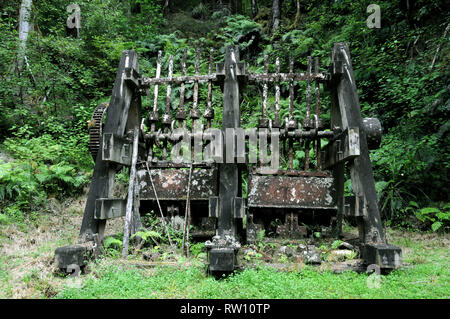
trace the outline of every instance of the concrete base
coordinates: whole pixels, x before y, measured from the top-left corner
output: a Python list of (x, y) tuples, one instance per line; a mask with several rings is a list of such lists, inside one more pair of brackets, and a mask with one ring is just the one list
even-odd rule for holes
[(361, 247), (362, 256), (367, 265), (373, 264), (377, 265), (382, 269), (395, 269), (401, 267), (402, 262), (401, 249), (402, 248), (387, 244), (366, 244)]
[(87, 245), (76, 244), (72, 245), (69, 245), (57, 248), (55, 251), (55, 259), (57, 267), (62, 270), (67, 271), (67, 267), (70, 265), (78, 265), (80, 268), (86, 265), (86, 262), (88, 258), (88, 253), (89, 251)]
[(235, 268), (235, 255), (233, 249), (225, 248), (212, 248), (209, 253), (209, 268), (211, 272), (232, 272)]

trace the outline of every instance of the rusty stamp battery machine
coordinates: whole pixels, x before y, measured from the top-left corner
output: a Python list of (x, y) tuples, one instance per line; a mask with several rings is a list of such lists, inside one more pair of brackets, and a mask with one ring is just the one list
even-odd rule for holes
[[(162, 52), (158, 53), (155, 77), (146, 77), (140, 74), (136, 51), (123, 51), (109, 104), (100, 104), (93, 113), (89, 148), (96, 162), (80, 232), (79, 243), (58, 248), (55, 253), (59, 268), (69, 271), (84, 264), (83, 256), (88, 251), (99, 252), (107, 220), (124, 216), (126, 240), (141, 227), (140, 214), (151, 209), (159, 214), (164, 223), (177, 219), (191, 237), (206, 241), (210, 272), (232, 272), (237, 266), (237, 253), (242, 243), (253, 243), (263, 229), (267, 235), (289, 238), (304, 238), (319, 224), (332, 236), (339, 237), (344, 216), (351, 216), (358, 223), (360, 252), (365, 263), (378, 265), (381, 269), (393, 269), (401, 266), (401, 248), (387, 244), (378, 207), (369, 151), (379, 146), (381, 139), (381, 124), (376, 118), (362, 118), (349, 49), (345, 43), (336, 43), (332, 50), (331, 65), (321, 71), (317, 58), (307, 57), (306, 70), (300, 73), (294, 70), (295, 60), (287, 61), (287, 72), (281, 72), (280, 59), (275, 60), (275, 72), (269, 73), (269, 59), (265, 56), (263, 73), (252, 73), (240, 59), (238, 46), (226, 47), (224, 62), (213, 64), (214, 51), (210, 51), (208, 74), (199, 74), (199, 50), (195, 54), (194, 74), (187, 74), (185, 50), (176, 68), (173, 56), (166, 56), (164, 65)], [(259, 116), (256, 127), (243, 129), (240, 116), (242, 97), (248, 84), (256, 86), (261, 93), (261, 109), (254, 112)], [(114, 199), (112, 191), (115, 175), (122, 166), (129, 166), (128, 196)], [(214, 128), (213, 90), (222, 90), (222, 115), (220, 128)], [(142, 114), (141, 97), (153, 93), (154, 105), (148, 114)], [(350, 171), (353, 196), (344, 197), (345, 172)], [(160, 88), (166, 88), (164, 104), (158, 102)], [(301, 84), (307, 90), (302, 97), (294, 96)], [(295, 99), (303, 99), (307, 108), (300, 110)], [(198, 88), (203, 85), (207, 94), (200, 95)], [(188, 97), (185, 93), (188, 85), (193, 93)], [(196, 225), (196, 231), (189, 234), (190, 225)], [(327, 128), (322, 122), (327, 115)], [(183, 250), (190, 248), (183, 243)]]

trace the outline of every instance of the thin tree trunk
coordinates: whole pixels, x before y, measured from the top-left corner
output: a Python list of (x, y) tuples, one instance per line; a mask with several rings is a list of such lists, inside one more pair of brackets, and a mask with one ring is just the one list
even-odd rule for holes
[(169, 0), (165, 0), (165, 3), (163, 9), (163, 15), (166, 16), (167, 16), (167, 15), (169, 11), (169, 4), (170, 6)]
[(251, 0), (251, 14), (252, 20), (256, 16), (258, 11), (257, 4), (257, 0)]
[(297, 27), (298, 27), (300, 19), (300, 1), (298, 0), (296, 0), (296, 13), (294, 22), (294, 26)]
[(280, 22), (281, 10), (280, 1), (282, 0), (273, 0), (272, 11), (272, 32), (274, 33), (278, 27)]
[(19, 70), (21, 70), (25, 58), (26, 50), (26, 44), (29, 33), (31, 29), (31, 25), (30, 21), (31, 13), (32, 0), (22, 0), (19, 17), (19, 39), (20, 43), (19, 45), (18, 60), (17, 65)]
[(450, 28), (450, 24), (448, 24), (444, 32), (443, 38), (442, 36), (443, 41), (439, 44), (435, 54), (431, 65), (430, 68), (431, 69), (433, 68), (435, 63), (437, 60), (438, 55), (440, 50), (441, 50), (442, 43), (445, 41), (446, 37), (447, 34)]

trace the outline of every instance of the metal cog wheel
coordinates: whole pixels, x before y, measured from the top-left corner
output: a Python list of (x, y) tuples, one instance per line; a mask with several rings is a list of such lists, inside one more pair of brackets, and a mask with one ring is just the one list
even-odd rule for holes
[(93, 157), (94, 163), (96, 160), (97, 154), (100, 147), (100, 140), (102, 135), (103, 121), (104, 116), (109, 105), (109, 103), (103, 102), (98, 105), (95, 109), (93, 113), (92, 117), (90, 121), (88, 121), (89, 134), (90, 138), (89, 145), (89, 151)]

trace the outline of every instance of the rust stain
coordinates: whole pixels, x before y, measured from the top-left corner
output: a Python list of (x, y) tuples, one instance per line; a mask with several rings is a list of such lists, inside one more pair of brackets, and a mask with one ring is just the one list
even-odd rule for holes
[(248, 207), (269, 207), (292, 208), (315, 208), (336, 209), (336, 204), (333, 198), (333, 178), (329, 177), (284, 176), (269, 176), (249, 175), (249, 184)]
[[(175, 200), (186, 199), (188, 182), (189, 170), (185, 169), (153, 169), (151, 171), (157, 193), (160, 200)], [(217, 181), (217, 169), (199, 169), (197, 170), (193, 170), (192, 175), (191, 187), (190, 194), (191, 200), (208, 200), (210, 196), (217, 196), (218, 192)], [(138, 178), (139, 191), (141, 200), (154, 200), (155, 198), (154, 194), (148, 174), (147, 170), (138, 170), (137, 174)]]

